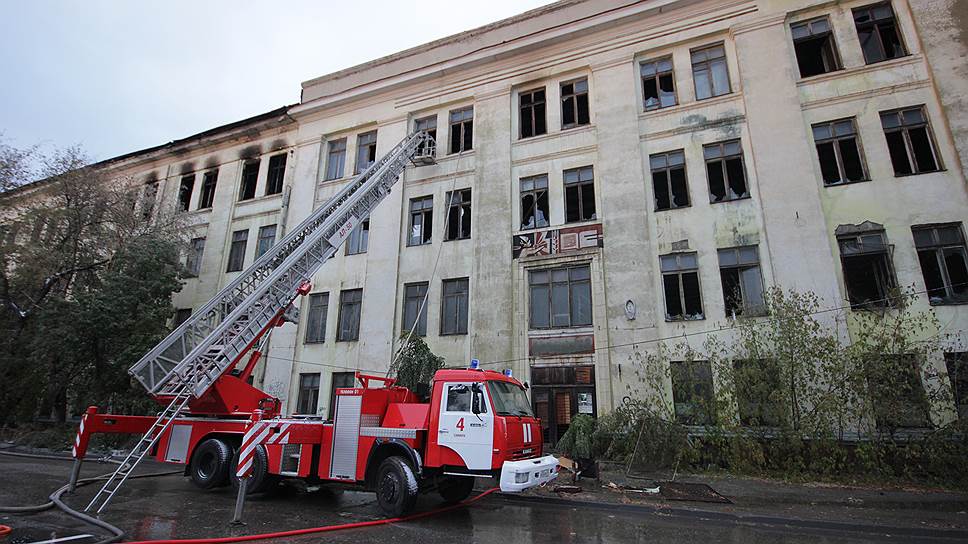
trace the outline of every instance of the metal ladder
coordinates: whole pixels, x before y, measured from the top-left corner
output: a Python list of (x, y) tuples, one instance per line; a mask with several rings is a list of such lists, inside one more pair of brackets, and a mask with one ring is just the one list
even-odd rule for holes
[(332, 256), (349, 235), (389, 193), (410, 160), (421, 150), (434, 145), (433, 137), (421, 130), (408, 136), (348, 184), (295, 228), (133, 366), (128, 370), (153, 396), (172, 399), (168, 406), (84, 510), (89, 511), (97, 504), (99, 514), (134, 469), (193, 398), (203, 395), (221, 375), (230, 370), (273, 321), (276, 315), (294, 300), (300, 287)]

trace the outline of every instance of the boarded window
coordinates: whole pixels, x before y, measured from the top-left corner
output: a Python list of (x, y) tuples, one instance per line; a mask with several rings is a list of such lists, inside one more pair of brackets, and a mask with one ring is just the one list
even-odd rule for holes
[(716, 203), (742, 199), (750, 196), (746, 180), (743, 151), (739, 140), (728, 141), (705, 145), (703, 149), (710, 194), (710, 202)]
[(677, 96), (675, 88), (672, 56), (641, 63), (640, 72), (642, 84), (644, 110), (649, 111), (677, 105)]
[(912, 231), (930, 304), (961, 303), (968, 303), (968, 257), (961, 223), (952, 223), (940, 225), (913, 226)]
[(686, 207), (690, 205), (687, 183), (684, 154), (683, 150), (673, 151), (673, 152), (651, 155), (650, 160), (651, 173), (652, 177), (656, 211)]
[(376, 158), (377, 135), (376, 130), (358, 135), (357, 144), (357, 149), (355, 171), (356, 174), (361, 173), (376, 162)]
[(309, 374), (299, 374), (299, 390), (297, 398), (297, 413), (302, 414), (317, 414), (320, 380), (320, 373), (311, 373)]
[(526, 138), (547, 133), (546, 126), (546, 109), (545, 90), (542, 88), (519, 93), (520, 129), (520, 138)]
[(812, 130), (823, 180), (825, 185), (836, 185), (859, 181), (867, 179), (866, 167), (860, 148), (854, 118), (816, 124), (812, 126)]
[(283, 189), (287, 159), (287, 153), (282, 153), (270, 157), (268, 167), (265, 195), (273, 195), (281, 193)]
[(199, 275), (206, 241), (205, 237), (191, 239), (190, 245), (186, 259), (186, 271), (190, 277), (196, 277)]
[(904, 56), (907, 54), (901, 38), (893, 10), (889, 2), (853, 9), (853, 15), (858, 36), (866, 63), (870, 64)]
[(432, 242), (433, 220), (433, 197), (430, 196), (415, 198), (410, 200), (410, 213), (408, 245), (413, 246), (428, 244)]
[(254, 161), (247, 161), (243, 166), (239, 193), (238, 200), (242, 201), (251, 199), (255, 197), (259, 170), (260, 165), (260, 161), (256, 160)]
[(662, 274), (666, 307), (666, 320), (671, 321), (704, 319), (701, 291), (699, 279), (697, 253), (676, 253), (660, 256), (660, 266)]
[(520, 182), (521, 214), (521, 230), (547, 227), (549, 214), (548, 185), (547, 175), (534, 176), (521, 178)]
[(587, 79), (574, 80), (576, 81), (565, 82), (561, 84), (562, 118), (562, 129), (566, 129), (578, 126), (590, 124), (590, 119), (588, 85)]
[(366, 253), (368, 249), (368, 241), (370, 222), (368, 219), (358, 224), (351, 232), (347, 240), (345, 254), (350, 255)]
[(308, 308), (307, 325), (305, 337), (305, 343), (320, 343), (325, 342), (325, 337), (328, 311), (329, 293), (316, 293), (309, 295), (308, 301)]
[(203, 178), (198, 206), (198, 209), (204, 209), (211, 208), (213, 204), (218, 173), (218, 169), (213, 171), (205, 172)]
[(195, 174), (181, 176), (178, 195), (178, 203), (180, 211), (188, 211), (190, 207), (190, 204), (195, 182)]
[(404, 305), (402, 331), (404, 333), (408, 333), (413, 329), (413, 333), (419, 336), (426, 336), (427, 324), (427, 316), (425, 299), (428, 291), (428, 282), (405, 284), (404, 291)]
[(791, 24), (791, 31), (798, 65), (801, 77), (808, 77), (835, 71), (841, 68), (830, 23), (828, 17), (821, 17), (810, 20)]
[(700, 100), (727, 94), (731, 92), (724, 45), (720, 44), (691, 51), (692, 67), (697, 100)]
[(417, 148), (416, 156), (436, 156), (437, 120), (436, 115), (415, 120), (415, 131), (425, 131), (433, 140), (433, 142), (428, 142), (422, 141)]
[(328, 142), (328, 148), (325, 180), (335, 180), (343, 177), (345, 168), (346, 154), (346, 139), (343, 138)]
[(450, 143), (450, 154), (473, 150), (473, 107), (467, 107), (457, 110), (451, 111), (449, 115)]
[(764, 303), (762, 275), (756, 246), (746, 246), (719, 250), (718, 254), (726, 315), (763, 315), (766, 309)]
[(714, 402), (712, 373), (710, 363), (706, 361), (672, 361), (670, 366), (675, 415), (677, 421), (682, 424), (689, 425), (709, 425), (714, 423)]
[(852, 308), (859, 309), (867, 307), (883, 307), (892, 305), (889, 295), (896, 285), (891, 259), (891, 251), (883, 231), (873, 231), (864, 233), (838, 236), (844, 279), (848, 295)]
[(469, 280), (465, 278), (443, 280), (442, 285), (441, 316), (440, 335), (467, 334), (468, 320), (469, 290)]
[(880, 113), (881, 120), (887, 142), (893, 168), (896, 176), (918, 174), (937, 171), (941, 169), (941, 163), (935, 147), (933, 136), (923, 106), (890, 111)]
[(592, 325), (592, 308), (590, 268), (588, 265), (551, 269), (529, 271), (529, 323), (531, 329), (542, 329), (587, 326)]
[(467, 239), (471, 237), (471, 189), (464, 189), (458, 191), (448, 192), (446, 197), (448, 206), (447, 211), (447, 223), (445, 235), (445, 241)]
[(232, 272), (239, 271), (243, 269), (245, 255), (247, 243), (248, 230), (241, 230), (233, 232), (226, 272)]
[(340, 304), (338, 322), (337, 341), (354, 341), (358, 339), (359, 335), (361, 313), (362, 297), (362, 289), (343, 290), (340, 295)]
[(968, 419), (968, 352), (953, 352), (944, 354), (949, 381), (952, 389), (953, 398), (958, 414), (959, 419)]
[(593, 169), (590, 165), (580, 168), (565, 170), (563, 174), (565, 190), (565, 214), (567, 223), (588, 221), (597, 219), (594, 181)]

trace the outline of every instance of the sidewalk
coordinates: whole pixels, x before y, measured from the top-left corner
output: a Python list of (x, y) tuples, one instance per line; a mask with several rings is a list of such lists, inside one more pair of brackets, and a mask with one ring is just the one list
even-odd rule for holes
[(674, 482), (705, 484), (731, 502), (719, 503), (669, 499), (660, 495), (621, 490), (608, 485), (651, 488), (671, 480), (671, 473), (641, 474), (629, 479), (622, 471), (602, 470), (598, 480), (582, 479), (576, 483), (582, 490), (577, 493), (555, 493), (554, 487), (571, 484), (571, 475), (563, 471), (558, 481), (546, 487), (530, 490), (520, 496), (520, 500), (544, 500), (577, 507), (638, 506), (645, 510), (692, 517), (723, 517), (737, 521), (791, 525), (839, 527), (864, 532), (891, 533), (894, 528), (897, 534), (931, 534), (942, 537), (968, 540), (968, 493), (921, 489), (887, 488), (825, 484), (796, 484), (773, 480), (728, 475), (678, 474)]

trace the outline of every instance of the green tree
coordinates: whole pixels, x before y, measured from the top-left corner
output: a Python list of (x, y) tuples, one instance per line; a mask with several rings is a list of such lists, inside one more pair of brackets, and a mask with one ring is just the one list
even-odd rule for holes
[(445, 359), (433, 353), (421, 337), (414, 335), (404, 334), (400, 337), (402, 344), (388, 372), (396, 378), (398, 384), (417, 392), (429, 385), (436, 371), (444, 367)]

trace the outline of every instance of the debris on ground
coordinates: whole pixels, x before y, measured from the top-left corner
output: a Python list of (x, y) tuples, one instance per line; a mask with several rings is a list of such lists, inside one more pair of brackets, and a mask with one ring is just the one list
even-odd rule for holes
[(571, 494), (583, 492), (583, 488), (581, 486), (571, 485), (558, 485), (553, 488), (553, 492), (558, 493), (566, 493)]
[(670, 500), (703, 502), (712, 503), (722, 503), (729, 504), (733, 501), (713, 490), (709, 485), (697, 483), (673, 482), (657, 482), (660, 490), (660, 495), (664, 498)]
[(649, 494), (660, 494), (660, 487), (639, 487), (622, 484), (617, 484), (613, 482), (609, 482), (605, 487), (611, 489), (624, 492), (642, 493)]

